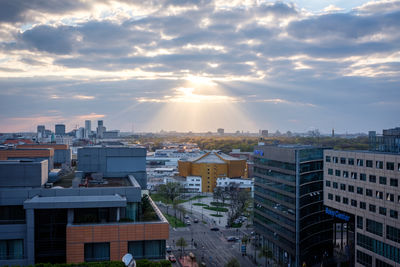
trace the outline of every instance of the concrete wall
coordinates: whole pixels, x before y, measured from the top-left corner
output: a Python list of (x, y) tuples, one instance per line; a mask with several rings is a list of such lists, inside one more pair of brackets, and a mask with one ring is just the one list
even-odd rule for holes
[(44, 160), (40, 162), (30, 162), (8, 161), (4, 161), (0, 162), (0, 187), (40, 187), (47, 182), (48, 178), (48, 160)]

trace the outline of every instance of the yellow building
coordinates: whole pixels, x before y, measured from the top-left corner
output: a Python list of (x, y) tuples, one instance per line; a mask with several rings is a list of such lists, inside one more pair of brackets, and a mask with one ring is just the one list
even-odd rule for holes
[(184, 177), (191, 176), (201, 176), (202, 180), (202, 192), (212, 192), (216, 186), (216, 182), (217, 178), (223, 177), (236, 178), (241, 178), (245, 177), (246, 173), (246, 160), (236, 158), (225, 154), (218, 151), (211, 151), (197, 158), (185, 160), (178, 161), (179, 175)]

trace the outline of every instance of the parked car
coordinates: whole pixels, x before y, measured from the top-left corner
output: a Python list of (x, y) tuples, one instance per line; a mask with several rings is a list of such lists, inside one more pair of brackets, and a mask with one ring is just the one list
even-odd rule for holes
[(167, 253), (171, 253), (172, 252), (172, 248), (170, 246), (166, 246), (166, 251)]
[(219, 228), (218, 227), (214, 227), (209, 229), (212, 231), (219, 231)]
[(191, 225), (191, 223), (188, 219), (185, 223), (187, 224), (185, 225)]
[(194, 219), (194, 221), (192, 222), (197, 223), (200, 221), (197, 219), (198, 218)]
[(190, 216), (186, 215), (185, 214), (184, 219), (189, 219), (189, 217)]
[(169, 256), (168, 254), (168, 260), (171, 262), (175, 263), (176, 261), (176, 259), (174, 255), (170, 254)]

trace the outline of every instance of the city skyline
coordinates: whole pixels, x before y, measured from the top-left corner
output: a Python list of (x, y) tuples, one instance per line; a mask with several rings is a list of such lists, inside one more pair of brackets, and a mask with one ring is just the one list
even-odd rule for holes
[(399, 101), (400, 21), (400, 1), (296, 1), (288, 2), (252, 1), (177, 1), (171, 0), (146, 3), (130, 3), (126, 1), (79, 2), (59, 1), (8, 1), (0, 2), (0, 111), (0, 132), (36, 131), (36, 125), (45, 125), (53, 130), (55, 124), (64, 123), (68, 132), (77, 125), (84, 127), (84, 120), (105, 120), (108, 129), (139, 132), (180, 131), (206, 132), (222, 128), (227, 132), (245, 131), (256, 132), (260, 129), (300, 132), (316, 129), (328, 134), (334, 127), (336, 133), (377, 131), (398, 126)]

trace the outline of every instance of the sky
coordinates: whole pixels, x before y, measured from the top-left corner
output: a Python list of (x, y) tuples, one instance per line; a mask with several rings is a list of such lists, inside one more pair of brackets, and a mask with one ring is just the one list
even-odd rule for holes
[(84, 120), (92, 120), (92, 129), (100, 118), (108, 130), (116, 129), (136, 132), (181, 131), (206, 132), (224, 128), (226, 132), (247, 131), (256, 132), (260, 129), (299, 132), (317, 129), (323, 133), (330, 133), (333, 127), (337, 133), (377, 131), (400, 126), (400, 1), (322, 0), (273, 1), (251, 0), (159, 0), (137, 1), (119, 0), (81, 1), (37, 0), (0, 0), (0, 132), (36, 131), (36, 125), (43, 124), (54, 131), (54, 124), (65, 123), (68, 131), (84, 125)]

